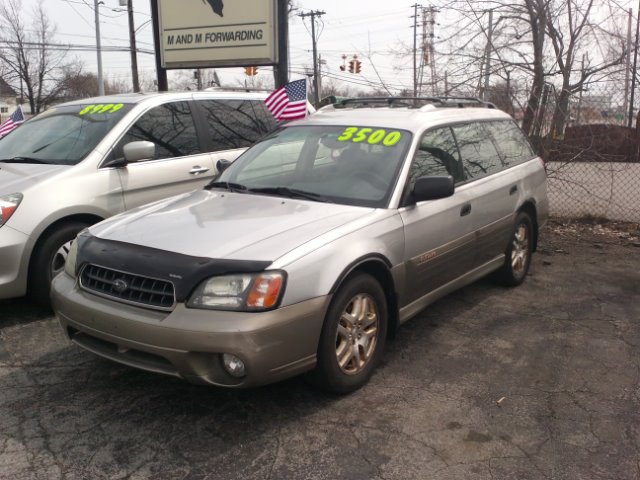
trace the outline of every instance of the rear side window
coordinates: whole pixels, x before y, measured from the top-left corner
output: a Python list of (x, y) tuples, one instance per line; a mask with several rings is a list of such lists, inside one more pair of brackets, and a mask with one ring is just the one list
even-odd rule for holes
[(471, 123), (452, 127), (459, 149), (465, 174), (468, 179), (476, 179), (499, 171), (503, 169), (501, 159), (487, 130), (479, 123)]
[(149, 141), (155, 143), (155, 154), (154, 159), (162, 159), (196, 154), (201, 152), (194, 122), (188, 102), (174, 102), (155, 107), (141, 116), (120, 141), (115, 151), (117, 158), (123, 156), (122, 147), (131, 141)]
[(211, 146), (211, 151), (217, 151), (249, 147), (263, 136), (276, 128), (277, 123), (262, 101), (254, 100), (204, 100), (197, 102), (204, 110), (208, 131), (208, 140)]
[(523, 132), (510, 120), (505, 121), (492, 121), (483, 124), (491, 134), (502, 156), (503, 163), (508, 167), (530, 160), (536, 156), (529, 144)]

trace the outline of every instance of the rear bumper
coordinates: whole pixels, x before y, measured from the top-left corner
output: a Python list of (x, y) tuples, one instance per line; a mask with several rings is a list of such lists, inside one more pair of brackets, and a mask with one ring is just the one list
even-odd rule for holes
[(26, 294), (28, 273), (28, 262), (29, 254), (32, 248), (32, 241), (29, 236), (11, 228), (4, 224), (0, 229), (0, 299), (10, 298), (22, 296)]
[[(191, 309), (179, 304), (171, 313), (155, 311), (119, 303), (92, 295), (78, 289), (75, 280), (64, 273), (55, 278), (52, 287), (52, 303), (57, 316), (68, 337), (76, 344), (99, 355), (133, 367), (179, 377), (192, 382), (237, 388), (251, 387), (284, 379), (314, 368), (320, 333), (330, 296), (316, 298), (267, 312), (257, 313), (227, 312)], [(240, 379), (232, 377), (222, 368), (221, 357), (223, 353), (235, 354), (245, 362), (246, 376)]]

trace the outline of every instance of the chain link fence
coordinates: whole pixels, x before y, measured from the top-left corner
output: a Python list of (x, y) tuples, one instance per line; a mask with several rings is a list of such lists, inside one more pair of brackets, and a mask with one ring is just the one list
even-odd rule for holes
[(587, 217), (621, 221), (640, 222), (640, 161), (638, 151), (640, 131), (636, 129), (635, 109), (630, 128), (628, 99), (623, 89), (611, 84), (592, 84), (584, 91), (575, 94), (570, 98), (567, 120), (561, 133), (553, 132), (554, 116), (558, 94), (552, 86), (545, 86), (531, 141), (547, 163), (548, 183), (551, 215), (562, 218), (576, 218)]

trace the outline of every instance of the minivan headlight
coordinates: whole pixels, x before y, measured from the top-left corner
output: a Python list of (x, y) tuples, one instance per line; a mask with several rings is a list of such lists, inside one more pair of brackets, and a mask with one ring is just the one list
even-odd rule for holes
[(0, 195), (0, 226), (6, 223), (13, 214), (22, 200), (24, 196), (20, 193), (15, 193), (7, 195)]
[(272, 271), (253, 274), (237, 274), (212, 277), (202, 282), (193, 293), (187, 303), (187, 307), (218, 310), (245, 311), (263, 311), (272, 309), (277, 307), (283, 293), (286, 276), (284, 272), (278, 271)]
[(64, 271), (70, 276), (74, 278), (76, 277), (76, 262), (78, 247), (78, 238), (76, 237), (73, 241), (65, 262)]

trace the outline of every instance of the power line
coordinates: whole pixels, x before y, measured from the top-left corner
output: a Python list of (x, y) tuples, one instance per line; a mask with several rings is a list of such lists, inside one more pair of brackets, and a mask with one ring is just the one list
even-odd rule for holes
[[(70, 44), (47, 43), (35, 42), (20, 42), (5, 40), (0, 40), (0, 45), (4, 45), (10, 47), (19, 47), (25, 50), (33, 50), (46, 49), (54, 51), (83, 51), (96, 52), (96, 45)], [(102, 50), (110, 52), (128, 52), (132, 49), (126, 46), (108, 46), (106, 47), (102, 47)], [(156, 53), (152, 50), (138, 48), (136, 51), (141, 53), (154, 55)]]

